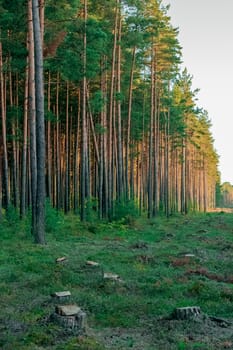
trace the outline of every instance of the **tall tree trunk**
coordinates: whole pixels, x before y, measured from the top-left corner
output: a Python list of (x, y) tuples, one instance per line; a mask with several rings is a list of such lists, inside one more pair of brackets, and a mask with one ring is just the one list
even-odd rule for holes
[(155, 85), (154, 87), (155, 81), (155, 61), (154, 52), (154, 48), (152, 45), (151, 71), (151, 96), (150, 105), (151, 103), (150, 109), (151, 107), (150, 114), (150, 120), (149, 141), (149, 157), (148, 178), (148, 216), (150, 219), (153, 215), (153, 145), (154, 125), (155, 103)]
[[(51, 139), (51, 122), (49, 119), (47, 122), (47, 195), (50, 200), (52, 199), (52, 158)], [(48, 76), (48, 90), (47, 94), (48, 106), (48, 110), (50, 113), (51, 105), (51, 74), (49, 71)]]
[(109, 129), (108, 152), (109, 165), (108, 174), (108, 200), (109, 216), (111, 217), (113, 213), (113, 208), (114, 188), (114, 134), (114, 130), (113, 126), (115, 125), (114, 121), (114, 117), (113, 115), (115, 110), (114, 106), (115, 76), (115, 66), (116, 58), (117, 38), (118, 22), (119, 12), (119, 0), (116, 0), (115, 5), (115, 15), (114, 32), (113, 47), (112, 51), (111, 74), (110, 81), (109, 104)]
[(107, 111), (106, 107), (107, 91), (107, 87), (106, 64), (106, 57), (104, 57), (101, 67), (101, 88), (102, 96), (104, 103), (101, 113), (101, 124), (103, 128), (104, 132), (100, 135), (100, 147), (101, 153), (100, 151), (99, 174), (99, 191), (101, 199), (100, 200), (100, 217), (106, 217), (109, 213), (108, 201), (109, 197), (108, 192), (109, 189), (108, 184), (108, 161), (107, 156), (108, 158), (107, 147)]
[(117, 120), (117, 153), (118, 159), (117, 186), (117, 196), (119, 201), (123, 201), (125, 196), (124, 189), (124, 181), (123, 160), (123, 154), (122, 133), (122, 127), (121, 106), (121, 97), (120, 99), (121, 91), (121, 30), (122, 24), (121, 13), (119, 16), (118, 35), (117, 56), (117, 91), (118, 97), (116, 102)]
[(2, 133), (3, 155), (3, 172), (4, 194), (5, 204), (6, 210), (8, 210), (10, 203), (9, 185), (8, 180), (8, 159), (7, 144), (7, 140), (6, 119), (6, 108), (5, 87), (4, 81), (3, 66), (3, 59), (2, 44), (0, 39), (0, 77), (1, 83), (0, 81), (1, 97), (1, 109), (2, 129)]
[(61, 190), (61, 159), (60, 140), (60, 129), (59, 110), (59, 91), (60, 77), (58, 72), (57, 74), (56, 93), (56, 178), (56, 194), (55, 199), (56, 197), (56, 205), (58, 210), (62, 208), (62, 204), (61, 203), (62, 199)]
[(132, 198), (132, 193), (130, 193), (130, 188), (132, 188), (129, 184), (129, 166), (130, 150), (130, 146), (131, 126), (131, 117), (132, 105), (133, 87), (134, 69), (135, 65), (136, 51), (136, 46), (134, 46), (132, 52), (132, 60), (130, 76), (129, 94), (128, 101), (128, 108), (127, 129), (126, 148), (125, 169), (125, 181), (126, 199)]
[(78, 103), (77, 120), (76, 124), (75, 143), (74, 162), (74, 212), (77, 213), (78, 211), (79, 202), (79, 198), (78, 193), (79, 193), (78, 189), (79, 185), (79, 170), (80, 166), (79, 161), (80, 157), (79, 156), (79, 143), (80, 125), (81, 103), (80, 88), (77, 93), (78, 94), (77, 99), (78, 97)]
[(87, 180), (88, 171), (88, 153), (87, 144), (88, 140), (87, 135), (87, 120), (86, 103), (87, 105), (86, 96), (87, 89), (86, 70), (86, 65), (87, 61), (86, 57), (87, 41), (86, 32), (87, 10), (87, 0), (84, 0), (84, 24), (85, 26), (83, 40), (83, 67), (82, 100), (82, 132), (81, 155), (81, 221), (85, 221), (87, 217), (86, 202), (88, 198), (87, 188), (88, 184), (87, 185), (88, 179)]
[(66, 88), (66, 132), (65, 151), (65, 167), (66, 165), (65, 172), (65, 212), (67, 213), (70, 209), (70, 194), (69, 190), (70, 180), (69, 176), (70, 172), (69, 155), (70, 150), (69, 143), (69, 84), (67, 81)]
[(32, 217), (32, 221), (31, 230), (33, 235), (35, 235), (36, 229), (36, 199), (37, 177), (37, 173), (36, 150), (36, 117), (35, 94), (35, 67), (34, 44), (33, 24), (32, 19), (32, 0), (28, 0), (28, 44), (29, 66), (29, 85), (28, 90), (29, 88), (28, 105), (29, 118), (30, 130), (30, 180), (31, 186), (30, 190)]
[(45, 244), (45, 136), (44, 113), (44, 98), (43, 75), (43, 60), (42, 45), (39, 12), (38, 4), (38, 0), (32, 0), (33, 18), (34, 39), (35, 47), (34, 45), (35, 59), (35, 85), (36, 107), (36, 132), (37, 160), (37, 178), (36, 213), (36, 223), (35, 242), (41, 244)]
[(45, 21), (44, 16), (45, 4), (45, 0), (38, 0), (39, 10), (40, 25), (41, 35), (41, 44), (43, 50), (44, 42), (44, 23)]
[[(17, 120), (15, 115), (12, 121), (11, 131), (12, 129), (12, 155), (11, 159), (12, 163), (11, 168), (11, 174), (12, 182), (11, 180), (12, 186), (12, 202), (15, 208), (18, 208), (19, 200), (18, 186), (17, 165), (17, 156), (16, 135), (16, 130)], [(9, 85), (9, 103), (11, 108), (12, 108), (14, 104), (13, 99), (13, 88), (12, 75), (11, 68), (10, 68), (8, 77)], [(17, 99), (16, 97), (15, 105), (17, 105)], [(9, 56), (9, 60), (10, 62), (10, 58)]]
[(27, 170), (27, 154), (28, 146), (27, 148), (28, 134), (28, 94), (29, 74), (29, 70), (28, 63), (29, 65), (29, 60), (27, 57), (27, 64), (25, 78), (25, 82), (24, 103), (24, 108), (23, 129), (23, 147), (22, 154), (21, 175), (21, 183), (20, 204), (20, 215), (22, 219), (25, 215), (26, 211), (26, 192)]
[(181, 174), (181, 211), (184, 215), (185, 214), (187, 209), (186, 196), (186, 142), (185, 137), (183, 137), (182, 142), (182, 157)]
[(153, 86), (154, 90), (153, 97), (154, 95), (154, 106), (153, 110), (154, 114), (153, 121), (154, 119), (154, 126), (153, 147), (154, 151), (153, 160), (153, 215), (154, 217), (157, 213), (159, 209), (159, 177), (158, 173), (159, 153), (159, 125), (160, 121), (159, 116), (160, 112), (159, 107), (159, 101), (157, 89), (157, 78), (156, 57), (156, 48), (154, 48), (155, 53), (154, 64), (154, 82)]
[(170, 179), (169, 172), (170, 174), (169, 168), (170, 168), (169, 164), (170, 150), (169, 133), (170, 115), (170, 111), (168, 106), (168, 110), (165, 116), (165, 130), (164, 134), (165, 140), (165, 158), (164, 160), (165, 164), (164, 169), (165, 173), (164, 186), (164, 195), (165, 209), (165, 213), (168, 218), (170, 214)]

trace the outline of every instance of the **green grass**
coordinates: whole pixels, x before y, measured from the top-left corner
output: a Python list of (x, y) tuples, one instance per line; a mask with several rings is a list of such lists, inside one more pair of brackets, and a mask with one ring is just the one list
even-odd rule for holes
[[(173, 331), (167, 322), (159, 326), (159, 320), (168, 318), (175, 307), (198, 305), (208, 315), (229, 318), (233, 318), (233, 275), (232, 271), (233, 245), (233, 216), (229, 214), (213, 214), (172, 217), (168, 220), (161, 217), (150, 220), (139, 219), (134, 220), (131, 227), (118, 222), (86, 224), (80, 223), (77, 217), (70, 215), (65, 217), (50, 209), (47, 219), (47, 246), (34, 245), (28, 223), (16, 220), (0, 222), (1, 235), (0, 270), (1, 311), (0, 318), (0, 348), (8, 350), (17, 349), (29, 350), (40, 349), (81, 349), (89, 350), (139, 348), (136, 344), (140, 342), (138, 332), (150, 329), (150, 336), (146, 334), (143, 349), (165, 350), (180, 349), (221, 349), (221, 341), (209, 338), (202, 342), (196, 333), (189, 341), (183, 340), (183, 330)], [(91, 332), (85, 337), (80, 337), (70, 334), (65, 334), (63, 330), (48, 320), (54, 309), (54, 302), (49, 294), (64, 290), (70, 290), (72, 294), (71, 301), (76, 303), (87, 312), (89, 325)], [(117, 330), (122, 329), (129, 334), (127, 339), (122, 338), (122, 345), (106, 342), (104, 335), (107, 330)], [(123, 283), (103, 281), (102, 272), (118, 273)], [(87, 268), (85, 264), (86, 260), (98, 261), (101, 267), (96, 269)], [(62, 264), (56, 264), (56, 258), (66, 255), (67, 261)], [(188, 259), (184, 254), (195, 254)], [(222, 342), (232, 340), (225, 337)]]

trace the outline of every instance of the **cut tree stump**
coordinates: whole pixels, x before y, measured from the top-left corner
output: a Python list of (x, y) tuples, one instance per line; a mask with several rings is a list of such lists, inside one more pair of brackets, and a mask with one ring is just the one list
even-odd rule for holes
[(62, 316), (70, 316), (78, 314), (81, 309), (81, 308), (74, 304), (69, 304), (71, 305), (57, 305), (55, 311), (58, 314)]
[(201, 312), (200, 307), (196, 306), (191, 306), (193, 307), (186, 307), (176, 308), (173, 312), (172, 317), (173, 319), (182, 320), (187, 320), (199, 317), (201, 314)]
[(104, 272), (103, 278), (104, 280), (115, 281), (119, 282), (123, 282), (119, 275), (108, 272), (106, 272), (105, 274)]
[(82, 311), (80, 307), (76, 305), (71, 304), (69, 305), (57, 305), (55, 309), (55, 314), (54, 312), (51, 316), (52, 321), (63, 327), (66, 331), (70, 331), (73, 333), (78, 334), (82, 334), (86, 332), (87, 324), (87, 319), (86, 312)]
[(56, 299), (56, 301), (62, 301), (67, 300), (69, 299), (71, 295), (70, 291), (63, 291), (59, 292), (56, 292), (50, 295), (52, 296), (52, 297)]

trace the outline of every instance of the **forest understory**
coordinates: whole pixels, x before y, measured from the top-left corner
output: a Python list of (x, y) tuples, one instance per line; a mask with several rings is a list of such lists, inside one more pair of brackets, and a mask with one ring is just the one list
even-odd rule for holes
[[(47, 245), (34, 245), (30, 230), (30, 222), (26, 220), (20, 221), (13, 216), (0, 222), (2, 245), (0, 256), (0, 288), (1, 292), (0, 337), (0, 349), (5, 350), (19, 349), (26, 350), (46, 349), (57, 350), (105, 350), (110, 349), (159, 350), (206, 349), (204, 350), (233, 349), (233, 278), (232, 269), (233, 247), (233, 215), (226, 212), (172, 216), (168, 219), (161, 215), (153, 219), (137, 218), (106, 223), (95, 220), (90, 223), (81, 222), (77, 216), (71, 215), (65, 216), (48, 207), (46, 222)], [(69, 331), (53, 322), (50, 317), (54, 310), (56, 303), (50, 295), (60, 291), (70, 291), (71, 295), (69, 303), (79, 305), (87, 316), (87, 328), (85, 334)], [(173, 319), (172, 315), (175, 308), (199, 306), (201, 310), (201, 317), (182, 320)], [(119, 278), (112, 280), (103, 279), (104, 273), (117, 274)], [(100, 264), (95, 267), (86, 265), (88, 260)], [(56, 260), (60, 258), (64, 258), (60, 263)]]

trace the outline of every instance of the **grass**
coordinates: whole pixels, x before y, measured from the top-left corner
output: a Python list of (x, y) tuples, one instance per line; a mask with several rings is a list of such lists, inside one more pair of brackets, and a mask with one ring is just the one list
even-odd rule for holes
[[(69, 215), (65, 217), (50, 209), (47, 218), (47, 246), (33, 245), (28, 223), (16, 220), (0, 222), (2, 244), (0, 254), (0, 289), (1, 293), (0, 306), (0, 348), (5, 350), (20, 349), (24, 350), (49, 349), (64, 350), (135, 349), (156, 350), (191, 349), (223, 349), (225, 344), (233, 344), (233, 331), (207, 327), (195, 324), (191, 326), (179, 321), (169, 321), (169, 316), (176, 307), (199, 305), (204, 313), (213, 316), (229, 319), (233, 318), (233, 275), (232, 271), (233, 245), (233, 214), (203, 214), (188, 216), (174, 216), (168, 220), (161, 217), (151, 220), (137, 219), (130, 227), (119, 222), (83, 224), (75, 216)], [(70, 290), (72, 294), (71, 300), (87, 312), (89, 329), (88, 335), (79, 337), (74, 334), (65, 334), (61, 328), (49, 321), (49, 317), (55, 308), (50, 294), (61, 290)], [(118, 274), (123, 282), (103, 281), (103, 271)], [(100, 268), (89, 268), (84, 264), (88, 260), (100, 262)], [(66, 263), (56, 264), (56, 259), (63, 256), (67, 257)]]

